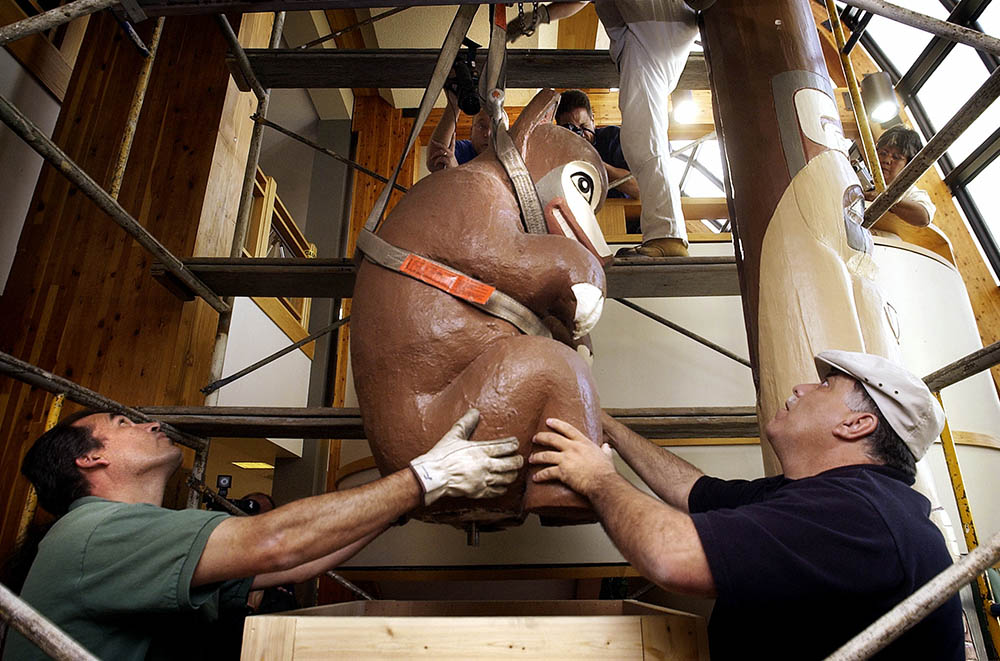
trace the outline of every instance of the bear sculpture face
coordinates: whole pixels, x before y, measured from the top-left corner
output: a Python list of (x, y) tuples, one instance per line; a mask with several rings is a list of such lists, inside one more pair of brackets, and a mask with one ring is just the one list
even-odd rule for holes
[[(549, 234), (527, 234), (511, 182), (492, 149), (459, 168), (440, 171), (418, 182), (385, 219), (378, 235), (393, 245), (499, 289), (532, 311), (550, 332), (552, 337), (524, 335), (508, 322), (487, 313), (441, 289), (365, 260), (359, 269), (351, 314), (351, 357), (355, 383), (367, 435), (379, 470), (384, 474), (405, 468), (411, 459), (429, 449), (469, 407), (479, 408), (482, 417), (472, 439), (517, 436), (523, 456), (530, 452), (532, 435), (544, 428), (545, 417), (563, 417), (593, 438), (600, 438), (599, 403), (589, 366), (590, 348), (587, 334), (598, 321), (606, 292), (602, 262), (611, 256), (594, 216), (607, 194), (607, 178), (600, 158), (587, 141), (551, 123), (559, 94), (545, 89), (529, 103), (511, 129), (510, 137), (539, 193)], [(537, 467), (528, 467), (502, 497), (486, 500), (444, 498), (417, 513), (418, 518), (463, 526), (475, 520), (483, 530), (519, 524), (527, 513), (538, 513), (549, 523), (571, 523), (594, 520), (587, 503), (560, 484), (533, 484), (527, 477)]]

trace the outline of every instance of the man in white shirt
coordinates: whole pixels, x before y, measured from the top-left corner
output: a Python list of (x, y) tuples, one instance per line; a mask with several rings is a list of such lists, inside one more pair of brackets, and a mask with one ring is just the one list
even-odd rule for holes
[[(876, 147), (879, 160), (886, 183), (891, 183), (922, 148), (922, 144), (918, 133), (899, 125), (886, 130), (879, 138)], [(931, 224), (936, 208), (926, 191), (915, 186), (911, 186), (899, 201), (888, 210), (908, 223), (918, 227), (924, 227)], [(866, 200), (872, 201), (877, 194), (874, 189), (865, 193)]]

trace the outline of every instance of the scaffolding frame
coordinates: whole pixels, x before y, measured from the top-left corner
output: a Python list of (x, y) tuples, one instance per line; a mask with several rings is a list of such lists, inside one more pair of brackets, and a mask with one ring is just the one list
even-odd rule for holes
[[(232, 300), (223, 301), (117, 203), (115, 185), (111, 193), (103, 189), (7, 99), (0, 95), (0, 120), (70, 181), (165, 266), (167, 270), (220, 314), (212, 366), (213, 376), (220, 377), (232, 312)], [(959, 589), (971, 577), (1000, 558), (1000, 532), (985, 545), (978, 548), (905, 600), (835, 654), (834, 658), (865, 658), (883, 647)], [(945, 126), (925, 146), (890, 186), (880, 193), (865, 213), (864, 227), (870, 227), (949, 148), (958, 136), (1000, 95), (1000, 69), (996, 70)], [(242, 46), (223, 13), (216, 16), (246, 84), (255, 93), (258, 103), (230, 258), (237, 258), (241, 253), (270, 93), (255, 78)], [(841, 0), (848, 4), (994, 55), (1000, 55), (1000, 39), (878, 0)], [(150, 420), (145, 414), (6, 354), (0, 353), (0, 372), (85, 405), (119, 411), (135, 420)], [(0, 28), (0, 45), (56, 27), (74, 19), (116, 5), (115, 0), (76, 0), (66, 5)], [(993, 344), (944, 367), (924, 379), (935, 391), (1000, 363), (1000, 343)], [(119, 157), (119, 166), (123, 172), (131, 147), (130, 135), (140, 110), (155, 48), (141, 71)], [(193, 479), (202, 482), (210, 442), (165, 425), (164, 431), (173, 439), (196, 450)], [(62, 631), (51, 632), (29, 611), (24, 633), (45, 649), (49, 638), (59, 639)], [(0, 592), (0, 615), (12, 621), (24, 602)], [(270, 49), (278, 48), (285, 12), (278, 11), (272, 31)], [(197, 507), (199, 492), (193, 487), (187, 505)], [(839, 27), (837, 15), (831, 8), (831, 21)], [(846, 47), (841, 32), (838, 44), (842, 52)], [(162, 28), (162, 19), (157, 25), (154, 45)], [(456, 4), (473, 4), (476, 0), (456, 0)], [(207, 401), (214, 403), (216, 395), (210, 393)], [(741, 357), (725, 354), (742, 363)], [(857, 81), (848, 67), (848, 77)], [(73, 655), (58, 658), (88, 658)]]

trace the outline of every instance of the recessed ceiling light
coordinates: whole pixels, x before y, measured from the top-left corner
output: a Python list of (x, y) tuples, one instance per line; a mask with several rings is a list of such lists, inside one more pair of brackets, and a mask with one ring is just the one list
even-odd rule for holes
[(231, 464), (244, 469), (273, 469), (274, 466), (265, 462), (255, 461), (236, 461)]

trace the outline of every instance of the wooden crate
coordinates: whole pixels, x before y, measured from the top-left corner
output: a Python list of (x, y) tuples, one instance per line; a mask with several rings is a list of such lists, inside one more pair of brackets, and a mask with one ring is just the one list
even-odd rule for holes
[(651, 659), (695, 661), (708, 659), (707, 628), (703, 617), (634, 601), (604, 600), (568, 601), (359, 601), (246, 618), (241, 659), (299, 661), (335, 658), (354, 659), (574, 659)]

